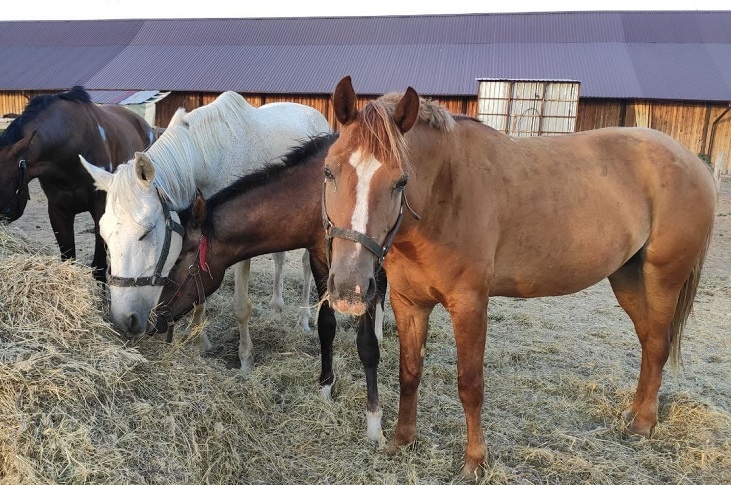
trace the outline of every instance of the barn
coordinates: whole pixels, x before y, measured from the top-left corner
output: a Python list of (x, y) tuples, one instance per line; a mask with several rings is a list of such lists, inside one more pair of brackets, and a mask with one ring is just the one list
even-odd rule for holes
[[(87, 265), (60, 261), (46, 220), (47, 200), (39, 188), (28, 202), (25, 216), (9, 227), (0, 224), (0, 483), (237, 484), (266, 483), (467, 483), (456, 477), (464, 457), (465, 418), (457, 391), (455, 340), (448, 313), (439, 305), (432, 314), (419, 408), (419, 432), (416, 442), (393, 455), (386, 449), (398, 414), (400, 346), (392, 309), (387, 305), (378, 376), (385, 432), (377, 444), (366, 436), (366, 380), (356, 346), (357, 322), (341, 317), (334, 347), (338, 380), (331, 400), (323, 399), (317, 389), (322, 356), (318, 333), (293, 329), (302, 287), (300, 252), (291, 253), (285, 266), (285, 310), (280, 317), (270, 317), (271, 260), (257, 257), (252, 266), (254, 369), (245, 377), (239, 372), (239, 332), (232, 307), (234, 275), (205, 303), (213, 349), (202, 356), (194, 340), (201, 328), (181, 322), (172, 345), (154, 337), (129, 342), (110, 329), (104, 289), (94, 281)], [(241, 92), (255, 105), (289, 99), (317, 107), (335, 124), (330, 94), (343, 75), (351, 75), (362, 101), (410, 85), (458, 113), (467, 114), (519, 136), (582, 130), (611, 125), (649, 126), (668, 132), (701, 156), (726, 167), (731, 151), (731, 12), (598, 12), (575, 13), (344, 18), (0, 22), (0, 115), (21, 112), (31, 96), (85, 85), (97, 102), (124, 104), (164, 127), (178, 106), (193, 109), (209, 102), (225, 89)], [(573, 295), (530, 299), (492, 298), (488, 310), (490, 321), (485, 359), (484, 428), (490, 456), (479, 484), (549, 483), (582, 484), (731, 483), (731, 335), (728, 331), (731, 297), (731, 176), (722, 176), (713, 239), (683, 343), (684, 367), (665, 376), (659, 399), (660, 422), (651, 438), (628, 437), (623, 413), (634, 396), (641, 356), (634, 328), (605, 281)], [(80, 234), (81, 260), (93, 252), (93, 221), (87, 220)]]
[(581, 88), (574, 128), (578, 131), (608, 126), (650, 126), (672, 135), (695, 152), (726, 171), (731, 147), (731, 11), (635, 11), (631, 12), (580, 12), (369, 17), (70, 21), (17, 21), (0, 23), (0, 114), (19, 113), (32, 95), (83, 85), (94, 92), (94, 100), (105, 102), (135, 97), (159, 126), (165, 126), (178, 106), (193, 109), (209, 102), (225, 89), (240, 92), (254, 105), (285, 100), (316, 106), (334, 123), (329, 94), (340, 77), (352, 75), (356, 89), (365, 99), (412, 85), (420, 94), (439, 100), (455, 112), (474, 116), (478, 115), (478, 79), (513, 81), (574, 80)]

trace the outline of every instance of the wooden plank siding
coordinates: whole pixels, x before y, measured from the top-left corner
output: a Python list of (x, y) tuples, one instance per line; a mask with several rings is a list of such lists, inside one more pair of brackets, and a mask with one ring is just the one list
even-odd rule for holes
[[(727, 173), (731, 167), (731, 111), (726, 112), (713, 129), (714, 121), (723, 114), (728, 105), (720, 103), (581, 98), (578, 107), (576, 132), (611, 126), (634, 126), (639, 122), (664, 132), (675, 138), (696, 154), (710, 156), (712, 162), (718, 165), (722, 173)], [(156, 125), (161, 128), (166, 126), (178, 108), (183, 107), (189, 111), (212, 102), (221, 93), (205, 92), (173, 92), (156, 104)], [(257, 107), (267, 103), (287, 101), (300, 103), (316, 108), (325, 115), (333, 129), (338, 128), (333, 111), (331, 95), (300, 95), (253, 93), (241, 93), (250, 104)], [(21, 113), (32, 96), (50, 92), (30, 91), (0, 91), (0, 116), (9, 113)], [(441, 104), (454, 113), (477, 117), (477, 96), (434, 96), (428, 98)], [(359, 96), (358, 101), (360, 107), (377, 96)], [(711, 134), (714, 141), (711, 147)]]

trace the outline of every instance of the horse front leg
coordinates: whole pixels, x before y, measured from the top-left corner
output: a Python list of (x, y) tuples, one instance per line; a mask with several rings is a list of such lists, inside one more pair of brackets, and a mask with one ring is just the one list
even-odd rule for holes
[(192, 328), (196, 329), (201, 328), (196, 339), (201, 355), (211, 351), (212, 347), (208, 336), (207, 329), (201, 327), (205, 313), (205, 303), (203, 303), (194, 306), (194, 312), (192, 318)]
[(74, 229), (74, 222), (75, 214), (64, 209), (55, 201), (48, 199), (48, 212), (51, 225), (63, 260), (76, 259)]
[(302, 256), (303, 278), (303, 282), (302, 303), (298, 312), (297, 319), (297, 326), (308, 332), (310, 331), (309, 321), (311, 316), (310, 303), (310, 299), (312, 279), (312, 274), (309, 251), (305, 250)]
[[(96, 196), (93, 207), (90, 213), (94, 223), (95, 247), (93, 258), (91, 264), (94, 278), (98, 281), (102, 282), (106, 282), (107, 263), (107, 257), (106, 246), (104, 241), (100, 234), (99, 222), (105, 210), (105, 196)], [(105, 192), (100, 193), (105, 195)]]
[(360, 317), (357, 335), (357, 346), (360, 359), (363, 366), (366, 378), (367, 396), (366, 416), (367, 420), (367, 436), (375, 442), (379, 442), (383, 436), (381, 424), (382, 418), (382, 410), (379, 400), (377, 377), (377, 371), (380, 360), (380, 350), (379, 345), (382, 338), (382, 332), (386, 287), (386, 281), (385, 272), (380, 271), (377, 277), (377, 295), (369, 305), (367, 312)]
[(320, 342), (321, 352), (321, 371), (319, 379), (320, 392), (323, 397), (329, 401), (332, 397), (332, 389), (335, 383), (335, 375), (333, 369), (333, 344), (336, 332), (336, 320), (334, 312), (325, 298), (327, 291), (327, 282), (329, 269), (327, 263), (313, 256), (312, 252), (310, 252), (310, 263), (320, 303), (317, 313), (317, 329)]
[(249, 325), (252, 313), (252, 303), (249, 294), (249, 285), (251, 260), (245, 260), (237, 263), (233, 266), (235, 287), (233, 301), (234, 315), (238, 322), (239, 330), (239, 346), (238, 350), (240, 362), (240, 369), (243, 374), (247, 374), (253, 366), (254, 362), (254, 352), (249, 330)]
[(428, 320), (434, 305), (427, 307), (415, 304), (402, 296), (391, 288), (391, 304), (394, 314), (398, 330), (400, 351), (399, 366), (400, 398), (398, 415), (395, 434), (388, 444), (387, 448), (389, 453), (396, 453), (401, 446), (412, 443), (416, 437), (417, 399), (419, 386), (423, 369), (423, 360), (425, 356)]
[(283, 269), (285, 258), (285, 252), (279, 252), (272, 255), (275, 264), (274, 273), (273, 289), (272, 298), (269, 304), (270, 308), (270, 318), (273, 319), (277, 317), (284, 309), (283, 291)]
[(467, 442), (462, 475), (468, 478), (476, 479), (481, 467), (487, 461), (487, 452), (481, 420), (481, 412), (484, 396), (484, 355), (487, 325), (487, 308), (488, 300), (487, 293), (476, 292), (471, 294), (467, 292), (459, 292), (458, 298), (452, 301), (448, 301), (446, 307), (451, 316), (457, 351), (457, 375), (459, 395), (465, 414), (467, 433)]
[(94, 255), (91, 264), (93, 275), (96, 280), (102, 282), (106, 282), (107, 262), (106, 248), (105, 243), (98, 231), (98, 228), (95, 223), (95, 246)]

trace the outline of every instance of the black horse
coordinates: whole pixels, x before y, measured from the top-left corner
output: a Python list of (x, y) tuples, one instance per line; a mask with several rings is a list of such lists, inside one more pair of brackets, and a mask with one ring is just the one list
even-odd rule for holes
[[(329, 270), (328, 247), (322, 216), (322, 192), (325, 156), (338, 134), (329, 134), (314, 138), (284, 157), (284, 163), (275, 163), (261, 171), (245, 176), (205, 201), (201, 196), (197, 197), (191, 208), (180, 214), (185, 231), (180, 255), (169, 274), (159, 300), (157, 332), (166, 332), (169, 324), (189, 311), (195, 304), (199, 304), (220, 286), (226, 268), (240, 261), (265, 254), (302, 248), (309, 249), (311, 267), (321, 304), (317, 319), (317, 327), (320, 340), (322, 364), (320, 379), (321, 392), (327, 397), (335, 380), (332, 364), (332, 354), (336, 325), (334, 313), (325, 297)], [(359, 319), (357, 345), (360, 358), (365, 370), (368, 398), (367, 406), (368, 436), (377, 441), (381, 435), (381, 413), (377, 385), (377, 368), (380, 357), (377, 334), (382, 322), (387, 277), (381, 271), (378, 276), (378, 291), (366, 312)]]
[(103, 241), (99, 234), (98, 222), (105, 208), (105, 192), (96, 191), (91, 177), (78, 160), (81, 154), (86, 160), (109, 171), (113, 171), (117, 165), (131, 159), (134, 152), (143, 150), (154, 141), (154, 131), (142, 117), (118, 105), (94, 105), (84, 87), (75, 86), (69, 91), (53, 95), (42, 95), (34, 97), (20, 116), (14, 119), (0, 138), (0, 219), (13, 222), (22, 215), (29, 198), (28, 183), (37, 177), (48, 200), (48, 211), (51, 224), (63, 259), (75, 258), (74, 218), (77, 213), (90, 212), (95, 224), (95, 251), (92, 263), (95, 277), (102, 281), (106, 272), (106, 255)]

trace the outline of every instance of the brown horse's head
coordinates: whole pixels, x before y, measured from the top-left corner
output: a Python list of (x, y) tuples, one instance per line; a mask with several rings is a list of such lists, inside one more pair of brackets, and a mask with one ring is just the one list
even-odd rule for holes
[(12, 222), (18, 219), (23, 213), (29, 198), (28, 184), (29, 180), (27, 172), (30, 147), (36, 132), (34, 131), (28, 136), (23, 136), (21, 131), (17, 130), (16, 138), (12, 138), (13, 130), (9, 129), (0, 139), (0, 220)]
[(207, 254), (211, 246), (210, 239), (204, 235), (204, 225), (206, 221), (207, 213), (206, 203), (199, 190), (190, 208), (180, 212), (181, 222), (184, 228), (184, 234), (180, 253), (163, 286), (156, 308), (155, 330), (160, 333), (168, 331), (168, 326), (186, 314), (197, 305), (203, 304), (207, 295), (211, 294), (220, 287), (226, 267), (216, 267), (216, 263), (212, 263), (213, 273), (209, 264)]
[(334, 108), (337, 119), (343, 125), (339, 139), (331, 146), (326, 160), (323, 210), (330, 247), (331, 262), (328, 283), (329, 300), (334, 309), (342, 313), (359, 315), (365, 312), (368, 303), (376, 294), (375, 271), (379, 268), (400, 224), (404, 200), (404, 190), (409, 176), (407, 147), (403, 135), (414, 126), (419, 116), (420, 98), (411, 87), (394, 105), (377, 100), (369, 103), (359, 112), (356, 107), (356, 98), (350, 78), (346, 77), (339, 82), (334, 93)]

